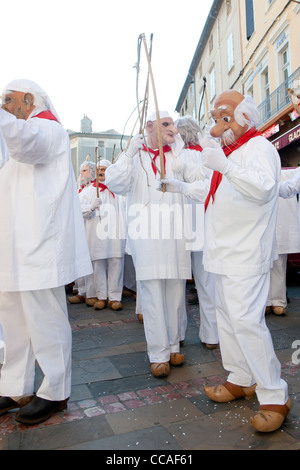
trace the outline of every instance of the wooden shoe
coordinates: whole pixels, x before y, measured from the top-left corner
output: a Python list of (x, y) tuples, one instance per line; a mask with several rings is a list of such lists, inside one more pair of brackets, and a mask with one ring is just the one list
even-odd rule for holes
[(171, 353), (170, 356), (170, 364), (173, 366), (178, 366), (183, 365), (184, 361), (184, 354), (179, 352), (175, 352), (177, 353)]
[(87, 306), (94, 306), (94, 304), (99, 300), (96, 298), (86, 298), (86, 302)]
[(204, 387), (206, 395), (213, 401), (223, 403), (232, 401), (238, 398), (250, 398), (254, 396), (255, 392), (256, 384), (249, 387), (244, 387), (228, 382), (223, 383), (225, 384), (210, 387), (206, 386)]
[(205, 347), (210, 350), (214, 350), (214, 349), (218, 348), (218, 344), (216, 344), (204, 343)]
[(250, 418), (250, 423), (257, 431), (262, 432), (271, 432), (276, 430), (281, 427), (285, 419), (288, 415), (290, 411), (291, 407), (291, 402), (290, 397), (285, 405), (262, 405), (259, 409), (255, 416)]
[(85, 296), (84, 296), (77, 294), (78, 295), (68, 297), (68, 301), (72, 304), (76, 304), (85, 302)]
[(153, 376), (158, 377), (165, 377), (169, 375), (170, 371), (170, 365), (168, 362), (164, 362), (162, 363), (151, 363), (150, 366), (151, 372)]
[(97, 300), (94, 305), (94, 309), (97, 310), (101, 310), (105, 308), (107, 303), (107, 301), (105, 300)]
[(265, 310), (265, 315), (270, 314), (272, 311), (272, 307), (271, 306), (267, 306)]
[(112, 300), (114, 301), (109, 301), (108, 304), (111, 309), (115, 311), (118, 311), (123, 309), (123, 306), (121, 302), (117, 301)]
[(139, 313), (138, 315), (137, 313), (137, 318), (140, 323), (143, 324), (143, 314)]
[(273, 314), (277, 315), (278, 316), (286, 316), (287, 312), (286, 308), (279, 306), (273, 306), (272, 309)]

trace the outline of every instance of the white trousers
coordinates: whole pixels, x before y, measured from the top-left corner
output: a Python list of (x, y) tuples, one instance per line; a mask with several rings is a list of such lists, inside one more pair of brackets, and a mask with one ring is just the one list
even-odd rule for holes
[(260, 404), (276, 404), (281, 405), (285, 404), (288, 398), (287, 383), (280, 378), (281, 372), (281, 366), (274, 350), (271, 336), (265, 321), (265, 309), (270, 283), (269, 273), (259, 276), (234, 276), (216, 275), (216, 296), (217, 318), (221, 351), (224, 368), (229, 371), (228, 381), (241, 386), (250, 386), (255, 383), (257, 384), (256, 393)]
[(287, 254), (279, 254), (277, 259), (274, 263), (272, 268), (270, 272), (270, 288), (267, 302), (266, 306), (278, 306), (285, 307), (287, 306), (286, 285)]
[(147, 343), (147, 349), (150, 362), (169, 362), (171, 352), (179, 352), (179, 321), (182, 310), (182, 305), (185, 289), (185, 280), (170, 279), (172, 280), (148, 280), (139, 282), (145, 334)]
[(120, 301), (122, 297), (123, 285), (124, 261), (124, 257), (120, 258), (116, 258), (100, 259), (92, 262), (93, 266), (93, 273), (86, 277), (86, 298), (97, 298), (100, 300), (111, 300)]
[(64, 400), (70, 396), (71, 390), (71, 360), (72, 340), (71, 329), (68, 318), (65, 290), (64, 286), (52, 289), (20, 292), (0, 292), (0, 323), (3, 329), (5, 348), (4, 363), (0, 372), (0, 396), (18, 397), (34, 393), (35, 361), (37, 361), (44, 375), (42, 383), (36, 393), (39, 397), (54, 401)]
[(199, 337), (201, 342), (211, 344), (218, 344), (219, 341), (216, 314), (215, 297), (215, 274), (205, 271), (203, 264), (203, 251), (191, 252), (192, 270), (197, 291), (199, 302), (200, 325), (199, 332)]

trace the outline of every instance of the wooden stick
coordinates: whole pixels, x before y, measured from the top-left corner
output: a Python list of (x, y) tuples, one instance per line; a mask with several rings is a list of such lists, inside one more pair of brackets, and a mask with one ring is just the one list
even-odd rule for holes
[(97, 194), (97, 198), (99, 198), (99, 184), (98, 167), (97, 165), (98, 161), (98, 147), (95, 147), (95, 159), (96, 175), (96, 184)]
[[(160, 163), (160, 167), (161, 179), (164, 179), (165, 175), (164, 166), (164, 158), (163, 154), (162, 137), (160, 124), (160, 120), (158, 104), (157, 97), (154, 80), (151, 63), (145, 38), (144, 34), (143, 36), (143, 40), (147, 59), (148, 64), (148, 68), (151, 80), (154, 99), (156, 112), (157, 125), (158, 137), (159, 149)], [(165, 184), (162, 184), (162, 191), (165, 192), (166, 188)]]

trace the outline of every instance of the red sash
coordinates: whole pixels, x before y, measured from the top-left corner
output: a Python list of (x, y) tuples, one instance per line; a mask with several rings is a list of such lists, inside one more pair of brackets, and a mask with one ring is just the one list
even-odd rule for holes
[[(107, 186), (102, 183), (98, 182), (98, 186), (100, 190), (100, 192), (104, 191), (106, 189), (112, 194), (115, 199), (115, 197), (114, 193), (113, 193), (109, 190)], [(95, 181), (93, 182), (92, 182), (94, 187), (97, 187), (97, 182)]]
[[(262, 134), (254, 128), (252, 128), (241, 136), (237, 141), (232, 144), (228, 146), (223, 146), (222, 150), (223, 150), (227, 158), (233, 151), (234, 151), (243, 145), (251, 139), (258, 136), (261, 136)], [(214, 171), (211, 182), (210, 190), (205, 202), (205, 212), (206, 210), (211, 196), (214, 201), (214, 196), (217, 189), (222, 179), (222, 174), (216, 171)]]
[(53, 120), (57, 122), (59, 122), (55, 116), (50, 112), (52, 111), (46, 111), (42, 112), (37, 115), (33, 116), (34, 118), (38, 117), (39, 118), (51, 120)]
[[(143, 150), (147, 152), (148, 151), (154, 155), (153, 159), (154, 163), (156, 159), (159, 155), (160, 151), (158, 150), (153, 150), (150, 148), (146, 149), (148, 148), (144, 145), (143, 146)], [(165, 153), (171, 151), (171, 147), (170, 147), (167, 145), (163, 147), (164, 166), (164, 171), (165, 169), (165, 165), (166, 161), (165, 157)], [(152, 162), (152, 166), (155, 176), (157, 172), (157, 170), (154, 164)]]

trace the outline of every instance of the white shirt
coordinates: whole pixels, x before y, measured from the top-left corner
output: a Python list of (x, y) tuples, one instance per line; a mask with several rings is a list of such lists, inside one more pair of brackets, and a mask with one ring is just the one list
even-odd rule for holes
[(97, 188), (92, 184), (88, 184), (79, 194), (79, 198), (81, 207), (85, 221), (85, 225), (90, 254), (92, 261), (103, 259), (119, 257), (123, 257), (125, 253), (126, 230), (125, 209), (125, 200), (124, 196), (118, 195), (113, 195), (107, 188), (103, 191), (99, 191), (99, 197), (101, 200), (100, 208), (90, 211), (90, 207), (97, 196)]
[(0, 128), (9, 150), (10, 158), (0, 171), (0, 196), (1, 200), (0, 211), (1, 228), (0, 233), (0, 291), (20, 291), (52, 288), (65, 285), (80, 277), (91, 273), (92, 269), (76, 187), (74, 174), (71, 163), (69, 138), (62, 126), (54, 121), (31, 117), (26, 120), (19, 119), (0, 108)]

